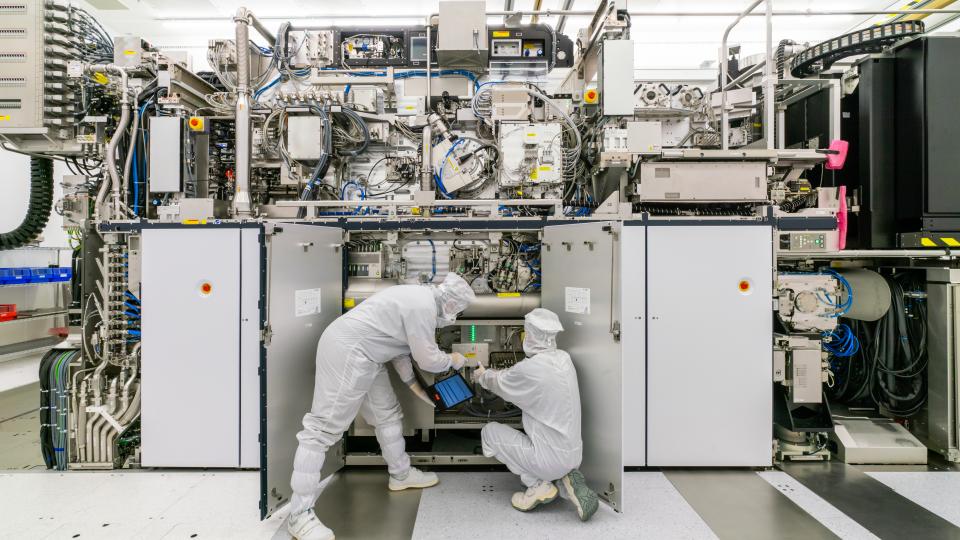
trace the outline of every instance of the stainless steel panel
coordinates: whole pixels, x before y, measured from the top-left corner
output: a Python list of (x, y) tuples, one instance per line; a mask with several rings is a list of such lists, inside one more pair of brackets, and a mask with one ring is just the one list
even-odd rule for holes
[[(319, 339), (326, 326), (340, 315), (342, 306), (342, 230), (337, 227), (279, 224), (267, 238), (267, 313), (268, 339), (265, 362), (266, 391), (264, 395), (266, 434), (261, 465), (261, 507), (263, 515), (270, 515), (291, 496), (290, 481), (297, 442), (296, 435), (301, 429), (302, 416), (310, 409), (313, 395), (316, 350)], [(319, 288), (319, 311), (298, 309), (297, 296), (310, 295)], [(336, 470), (343, 465), (342, 445), (336, 445), (327, 455), (326, 471)]]
[(163, 117), (159, 116), (150, 118), (149, 127), (150, 133), (149, 190), (154, 193), (165, 192), (181, 192), (183, 141), (182, 117), (176, 116)]
[(762, 201), (767, 199), (766, 162), (646, 162), (641, 165), (641, 181), (639, 190), (640, 200), (657, 202), (688, 201)]
[(621, 337), (623, 370), (623, 461), (625, 466), (646, 466), (646, 313), (646, 228), (641, 226), (625, 226), (622, 230), (621, 253), (622, 269), (619, 289), (622, 303)]
[[(958, 410), (957, 347), (957, 337), (960, 333), (960, 319), (957, 315), (958, 300), (960, 302), (960, 286), (944, 275), (939, 277), (931, 276), (927, 286), (929, 315), (927, 324), (928, 328), (928, 405), (927, 409), (928, 421), (925, 443), (933, 450), (953, 460), (960, 459), (960, 450), (958, 450)], [(943, 278), (947, 278), (945, 282), (932, 282)]]
[[(239, 350), (240, 274), (239, 269), (240, 229), (182, 228), (178, 229), (144, 229), (142, 236), (142, 464), (146, 467), (237, 467), (239, 438), (238, 405), (240, 399), (238, 366)], [(202, 288), (206, 282), (212, 287), (207, 295)]]
[(241, 228), (240, 267), (240, 341), (239, 376), (240, 398), (240, 468), (258, 468), (260, 464), (260, 447), (259, 443), (260, 423), (260, 380), (259, 376), (260, 356), (260, 309), (259, 304), (261, 289), (261, 264), (262, 260), (259, 228)]
[(617, 511), (622, 511), (623, 461), (623, 374), (620, 343), (616, 341), (613, 331), (620, 318), (619, 300), (615, 292), (620, 280), (618, 229), (613, 223), (598, 222), (545, 227), (544, 232), (542, 295), (543, 306), (558, 314), (565, 330), (558, 335), (558, 345), (570, 354), (577, 370), (582, 410), (582, 433), (584, 453), (581, 469), (589, 484)]
[[(736, 226), (649, 226), (647, 235), (648, 347), (648, 398), (647, 461), (650, 466), (770, 466), (772, 462), (772, 232), (769, 226), (740, 225)], [(747, 284), (747, 291), (741, 291), (741, 281)]]

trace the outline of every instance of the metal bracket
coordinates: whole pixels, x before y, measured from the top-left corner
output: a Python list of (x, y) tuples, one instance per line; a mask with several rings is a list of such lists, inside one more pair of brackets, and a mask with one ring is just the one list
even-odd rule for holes
[(265, 346), (269, 346), (271, 342), (272, 338), (272, 330), (270, 326), (266, 325), (261, 331), (260, 335), (261, 339)]
[(619, 321), (613, 321), (611, 328), (611, 332), (613, 336), (615, 342), (620, 342), (621, 336), (621, 325)]

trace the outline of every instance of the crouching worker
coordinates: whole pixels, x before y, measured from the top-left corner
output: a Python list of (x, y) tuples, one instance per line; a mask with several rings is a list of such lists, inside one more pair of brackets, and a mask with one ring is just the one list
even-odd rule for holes
[(588, 488), (578, 468), (582, 459), (581, 414), (577, 375), (569, 355), (556, 347), (556, 334), (563, 330), (556, 313), (538, 307), (525, 316), (523, 347), (526, 358), (509, 369), (500, 370), (477, 368), (472, 375), (474, 381), (522, 410), (522, 422), (525, 433), (499, 423), (489, 423), (482, 430), (482, 446), (485, 457), (495, 457), (519, 477), (527, 489), (512, 496), (511, 503), (517, 510), (526, 511), (553, 501), (560, 493), (573, 503), (581, 520), (587, 521), (598, 509), (598, 495)]

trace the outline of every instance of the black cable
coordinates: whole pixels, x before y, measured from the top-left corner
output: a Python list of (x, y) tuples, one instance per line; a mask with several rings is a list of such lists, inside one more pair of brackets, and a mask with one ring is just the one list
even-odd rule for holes
[(11, 232), (0, 234), (0, 250), (15, 249), (26, 245), (35, 240), (37, 236), (41, 234), (46, 225), (53, 207), (53, 164), (51, 159), (31, 156), (30, 172), (31, 176), (31, 186), (27, 213), (20, 225)]

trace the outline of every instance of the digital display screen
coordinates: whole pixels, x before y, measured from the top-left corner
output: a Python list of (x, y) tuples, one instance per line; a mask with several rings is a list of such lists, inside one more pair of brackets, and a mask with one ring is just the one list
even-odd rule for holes
[(472, 398), (474, 394), (462, 376), (458, 374), (452, 376), (437, 382), (432, 386), (432, 398), (444, 409), (448, 409)]
[(427, 42), (425, 36), (415, 36), (411, 38), (409, 54), (409, 61), (426, 61), (427, 53)]

